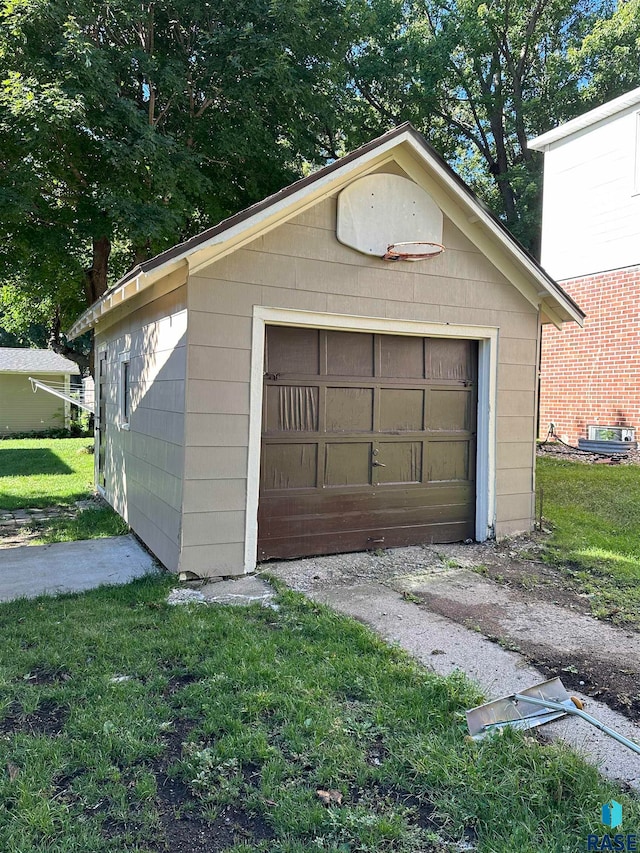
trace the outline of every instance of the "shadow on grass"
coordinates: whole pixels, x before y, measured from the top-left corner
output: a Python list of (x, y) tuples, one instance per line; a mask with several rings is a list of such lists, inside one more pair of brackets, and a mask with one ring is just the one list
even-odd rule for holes
[(0, 477), (52, 475), (59, 474), (73, 474), (74, 470), (63, 461), (51, 450), (46, 448), (24, 449), (0, 448)]

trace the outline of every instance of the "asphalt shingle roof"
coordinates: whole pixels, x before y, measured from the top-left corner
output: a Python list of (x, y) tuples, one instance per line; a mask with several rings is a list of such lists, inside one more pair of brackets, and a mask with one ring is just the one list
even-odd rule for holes
[(74, 362), (50, 350), (42, 349), (0, 347), (0, 372), (39, 373), (63, 373), (76, 374), (80, 372), (78, 365)]

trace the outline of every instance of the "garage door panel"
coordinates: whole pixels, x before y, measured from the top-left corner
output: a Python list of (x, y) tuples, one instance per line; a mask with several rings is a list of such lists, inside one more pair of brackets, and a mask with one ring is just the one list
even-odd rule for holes
[(431, 389), (429, 392), (427, 422), (427, 429), (437, 431), (471, 431), (473, 427), (472, 413), (470, 404), (472, 397), (468, 390), (464, 389)]
[(474, 537), (474, 523), (468, 521), (429, 524), (388, 529), (348, 532), (335, 532), (329, 540), (326, 533), (317, 534), (307, 533), (299, 537), (289, 536), (260, 543), (259, 552), (259, 561), (277, 558), (284, 559), (299, 557), (302, 553), (318, 555), (370, 550), (376, 548), (405, 547), (419, 543), (426, 544), (457, 542)]
[(318, 430), (319, 394), (319, 387), (293, 385), (267, 385), (265, 393), (265, 404), (264, 423), (267, 432), (313, 432)]
[(317, 445), (309, 443), (302, 443), (298, 444), (288, 443), (286, 444), (266, 444), (263, 449), (263, 457), (261, 487), (262, 492), (286, 489), (315, 488), (317, 484), (317, 459), (318, 449)]
[(423, 446), (422, 442), (382, 442), (378, 443), (378, 457), (383, 463), (385, 467), (377, 467), (376, 475), (379, 484), (421, 483), (422, 478), (422, 456)]
[(345, 376), (372, 377), (374, 373), (374, 334), (326, 331), (326, 375), (331, 376)]
[(465, 441), (441, 441), (439, 442), (431, 442), (428, 447), (427, 458), (427, 477), (429, 482), (458, 481), (471, 480), (469, 443)]
[(424, 430), (424, 389), (408, 389), (380, 388), (380, 425), (379, 430), (383, 432), (420, 431)]
[(373, 389), (369, 388), (339, 387), (326, 387), (326, 402), (325, 427), (327, 432), (370, 432), (373, 428)]
[[(315, 516), (332, 516), (349, 515), (362, 512), (371, 513), (422, 510), (428, 511), (442, 509), (446, 513), (448, 507), (468, 507), (475, 497), (473, 484), (463, 483), (457, 484), (441, 483), (427, 490), (412, 487), (354, 491), (338, 490), (330, 495), (321, 490), (300, 491), (294, 494), (282, 491), (278, 494), (271, 494), (264, 501), (269, 504), (269, 515), (281, 519), (311, 519)], [(269, 519), (265, 518), (264, 531), (270, 530)], [(320, 523), (319, 517), (314, 522)]]
[[(412, 527), (451, 522), (461, 523), (468, 519), (468, 502), (437, 504), (427, 507), (420, 505), (373, 506), (365, 497), (356, 505), (351, 501), (341, 502), (339, 497), (331, 510), (321, 504), (312, 501), (314, 513), (308, 503), (303, 506), (275, 500), (270, 513), (271, 519), (261, 532), (261, 540), (265, 541), (282, 537), (286, 531), (286, 536), (325, 535), (332, 532), (365, 531), (372, 535), (379, 530), (397, 527)], [(313, 520), (310, 525), (310, 516)]]
[(343, 443), (334, 442), (325, 444), (324, 483), (326, 487), (351, 486), (369, 485), (371, 481), (371, 461), (372, 447), (371, 443), (363, 443), (349, 442)]
[(320, 330), (301, 328), (273, 326), (268, 328), (268, 332), (265, 350), (265, 372), (276, 375), (315, 375), (319, 374), (320, 356)]
[(469, 381), (475, 379), (475, 360), (476, 342), (452, 339), (428, 339), (426, 343), (426, 377), (435, 380)]
[(425, 343), (424, 338), (388, 335), (380, 337), (380, 376), (387, 378), (425, 378)]

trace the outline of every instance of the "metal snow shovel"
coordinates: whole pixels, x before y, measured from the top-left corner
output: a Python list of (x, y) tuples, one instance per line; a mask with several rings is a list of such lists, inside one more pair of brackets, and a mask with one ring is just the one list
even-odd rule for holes
[(493, 731), (508, 727), (522, 729), (529, 729), (550, 722), (567, 714), (581, 718), (636, 753), (640, 755), (640, 746), (613, 730), (582, 710), (582, 704), (579, 699), (570, 696), (559, 678), (554, 678), (513, 694), (466, 711), (468, 728), (473, 739), (480, 739)]

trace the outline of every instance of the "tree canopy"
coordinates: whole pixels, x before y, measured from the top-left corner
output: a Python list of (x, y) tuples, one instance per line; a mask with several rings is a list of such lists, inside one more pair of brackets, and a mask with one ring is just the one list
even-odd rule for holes
[(350, 15), (340, 0), (219, 0), (215, 3), (178, 0), (142, 3), (131, 0), (18, 0), (4, 4), (0, 30), (0, 202), (4, 211), (0, 239), (0, 270), (5, 318), (16, 326), (15, 306), (20, 294), (45, 313), (55, 310), (62, 325), (104, 292), (108, 281), (141, 260), (283, 186), (299, 174), (304, 158), (314, 158), (333, 99), (334, 76), (349, 43)]
[(536, 252), (540, 215), (541, 157), (525, 146), (528, 139), (640, 83), (640, 0), (627, 0), (611, 10), (607, 0), (250, 0), (143, 0), (0, 0), (0, 328), (15, 338), (64, 346), (61, 330), (112, 281), (136, 263), (284, 186), (307, 169), (336, 157), (400, 121), (411, 120), (527, 247)]
[(571, 60), (578, 74), (588, 82), (584, 92), (585, 100), (593, 107), (623, 94), (640, 85), (640, 0), (621, 0), (611, 15), (595, 21), (594, 26), (584, 39), (579, 48), (571, 52)]

